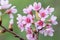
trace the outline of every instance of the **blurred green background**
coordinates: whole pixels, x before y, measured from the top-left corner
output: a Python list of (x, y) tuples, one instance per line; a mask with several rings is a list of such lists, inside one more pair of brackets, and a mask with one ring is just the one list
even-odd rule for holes
[[(37, 2), (41, 2), (43, 7), (47, 7), (49, 4), (50, 6), (55, 8), (55, 11), (53, 12), (55, 16), (56, 15), (58, 17), (57, 20), (59, 22), (58, 25), (54, 26), (53, 27), (55, 31), (54, 36), (52, 37), (47, 37), (49, 36), (46, 37), (40, 34), (39, 36), (39, 40), (60, 40), (60, 0), (13, 0), (9, 0), (11, 4), (15, 5), (18, 10), (18, 11), (19, 12), (13, 16), (15, 16), (14, 20), (15, 18), (14, 22), (15, 22), (13, 26), (15, 32), (21, 36), (22, 37), (26, 39), (26, 35), (25, 32), (23, 32), (21, 33), (19, 28), (17, 26), (16, 22), (17, 22), (16, 18), (18, 13), (21, 14), (23, 15), (23, 13), (22, 9), (29, 5), (30, 4), (32, 4), (36, 1)], [(13, 37), (13, 35), (7, 32), (6, 33), (0, 34), (0, 40), (20, 40), (17, 38)], [(5, 28), (8, 28), (9, 20), (10, 20), (8, 16), (9, 15), (4, 15), (2, 19), (3, 19), (3, 25), (7, 27)], [(1, 28), (0, 27), (0, 29), (1, 29)]]

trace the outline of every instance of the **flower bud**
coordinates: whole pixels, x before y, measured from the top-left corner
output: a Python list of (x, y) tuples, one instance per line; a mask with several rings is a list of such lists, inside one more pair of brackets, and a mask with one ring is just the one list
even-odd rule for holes
[(5, 33), (7, 31), (4, 29), (2, 30), (0, 30), (0, 33)]
[(14, 22), (13, 23), (13, 19), (11, 19), (9, 23), (9, 30), (12, 31), (13, 31), (13, 27), (12, 26)]
[(37, 34), (37, 30), (35, 29), (32, 31), (36, 34)]
[(12, 31), (13, 31), (13, 28), (11, 24), (9, 24), (9, 30)]
[(2, 23), (2, 13), (0, 11), (0, 26)]

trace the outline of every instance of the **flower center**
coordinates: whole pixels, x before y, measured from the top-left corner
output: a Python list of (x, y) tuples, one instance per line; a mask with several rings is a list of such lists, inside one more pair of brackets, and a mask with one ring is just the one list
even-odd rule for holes
[(32, 21), (28, 18), (27, 17), (26, 22), (30, 23)]
[(47, 15), (43, 12), (42, 14), (41, 12), (41, 16), (44, 17)]
[(39, 26), (43, 26), (43, 21), (39, 21), (38, 24)]
[(10, 14), (11, 12), (11, 10), (7, 10), (7, 13)]

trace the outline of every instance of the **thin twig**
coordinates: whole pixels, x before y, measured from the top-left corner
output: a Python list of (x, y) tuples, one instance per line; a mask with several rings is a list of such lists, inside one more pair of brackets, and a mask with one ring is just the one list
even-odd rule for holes
[(22, 38), (19, 36), (19, 35), (12, 31), (5, 28), (6, 27), (2, 25), (2, 16), (0, 14), (0, 27), (4, 29), (6, 31), (10, 33), (16, 37), (17, 38), (19, 38), (19, 40), (26, 40)]
[(2, 25), (0, 25), (0, 26), (8, 32), (12, 34), (17, 38), (19, 38), (19, 40), (25, 40), (22, 38), (14, 32), (7, 29)]
[(39, 40), (39, 30), (36, 34), (37, 39), (35, 40)]
[(39, 31), (40, 31), (44, 28), (42, 28), (38, 30), (37, 35), (37, 40), (39, 40)]

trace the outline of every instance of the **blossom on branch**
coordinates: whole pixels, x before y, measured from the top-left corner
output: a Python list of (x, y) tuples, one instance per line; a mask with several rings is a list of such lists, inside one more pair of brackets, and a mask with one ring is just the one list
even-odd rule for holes
[[(34, 4), (33, 5), (29, 5), (29, 6), (23, 9), (23, 13), (28, 14), (26, 16), (22, 16), (20, 13), (17, 18), (18, 23), (17, 21), (18, 26), (22, 32), (23, 31), (25, 30), (27, 34), (26, 35), (27, 39), (30, 40), (37, 40), (37, 36), (39, 36), (37, 34), (39, 33), (44, 35), (45, 36), (53, 36), (54, 30), (52, 26), (53, 25), (55, 25), (59, 23), (56, 21), (57, 17), (51, 14), (54, 12), (54, 8), (49, 6), (45, 8), (42, 7), (40, 2), (36, 3), (38, 2), (34, 2)], [(35, 30), (34, 31), (34, 29), (35, 29)]]
[(8, 0), (0, 0), (0, 10), (3, 9), (7, 9), (11, 7), (12, 5), (11, 3), (10, 5)]
[(33, 10), (37, 11), (41, 9), (41, 3), (40, 2), (36, 3), (38, 2), (34, 2), (33, 6)]

